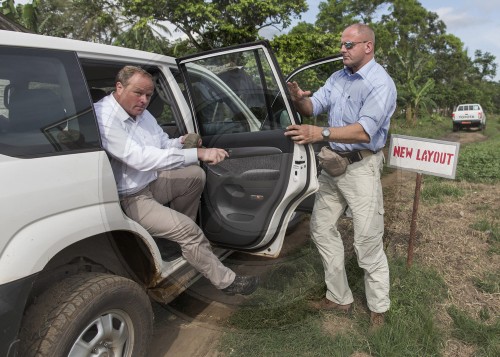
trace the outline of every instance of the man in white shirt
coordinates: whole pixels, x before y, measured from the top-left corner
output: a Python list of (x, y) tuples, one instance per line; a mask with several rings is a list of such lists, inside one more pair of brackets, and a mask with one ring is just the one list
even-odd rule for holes
[(251, 276), (238, 276), (230, 269), (224, 266), (212, 252), (209, 242), (195, 222), (200, 197), (205, 185), (205, 173), (197, 164), (199, 160), (213, 165), (223, 161), (228, 155), (225, 150), (216, 148), (183, 148), (186, 136), (174, 139), (169, 138), (146, 108), (154, 91), (152, 76), (140, 67), (126, 66), (117, 75), (115, 92), (105, 97), (95, 104), (103, 146), (109, 155), (119, 194), (122, 208), (129, 217), (143, 226), (152, 236), (171, 240), (179, 244), (184, 258), (217, 288), (230, 295), (239, 294), (247, 295), (254, 292), (258, 284), (258, 278)]

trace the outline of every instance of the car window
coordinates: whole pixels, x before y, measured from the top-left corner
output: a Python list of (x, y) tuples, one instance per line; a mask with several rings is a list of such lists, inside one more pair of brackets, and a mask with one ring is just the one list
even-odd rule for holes
[[(324, 84), (332, 74), (345, 67), (344, 66), (341, 56), (335, 56), (327, 61), (318, 60), (319, 64), (315, 61), (305, 65), (287, 76), (287, 82), (297, 82), (302, 89), (311, 91), (313, 93), (323, 86)], [(303, 123), (312, 124), (318, 126), (329, 126), (327, 114), (321, 114), (315, 117), (308, 117), (302, 116), (301, 120)]]
[(6, 155), (24, 157), (70, 153), (76, 150), (94, 150), (100, 146), (96, 122), (91, 107), (86, 86), (75, 54), (70, 52), (6, 47), (0, 47), (0, 153)]
[(471, 110), (479, 110), (479, 106), (477, 105), (473, 105), (473, 109)]
[(111, 93), (115, 90), (116, 75), (121, 68), (126, 65), (133, 65), (141, 67), (148, 71), (153, 77), (155, 89), (147, 109), (156, 119), (158, 123), (170, 137), (178, 137), (180, 134), (179, 127), (184, 125), (178, 110), (175, 99), (164, 75), (158, 67), (151, 65), (145, 65), (131, 62), (105, 61), (81, 58), (80, 59), (86, 81), (89, 88), (91, 98), (94, 103)]
[[(234, 52), (206, 59), (197, 60), (186, 65), (187, 74), (192, 96), (192, 106), (198, 121), (199, 128), (202, 135), (210, 135), (230, 133), (251, 132), (278, 129), (287, 127), (291, 122), (273, 73), (265, 55), (261, 49), (253, 49), (245, 51)], [(186, 93), (183, 82), (179, 76), (178, 83)]]
[(463, 106), (459, 106), (457, 110), (458, 111), (463, 111), (464, 109), (464, 107)]

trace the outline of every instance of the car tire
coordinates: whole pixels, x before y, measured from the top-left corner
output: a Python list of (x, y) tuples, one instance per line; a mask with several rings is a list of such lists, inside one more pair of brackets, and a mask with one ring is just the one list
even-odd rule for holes
[(453, 132), (456, 132), (460, 129), (458, 124), (453, 124)]
[(97, 273), (85, 273), (67, 278), (48, 289), (30, 306), (24, 317), (20, 334), (20, 356), (62, 356), (105, 355), (133, 357), (146, 356), (153, 327), (153, 316), (151, 303), (147, 295), (139, 285), (131, 280), (119, 276)]

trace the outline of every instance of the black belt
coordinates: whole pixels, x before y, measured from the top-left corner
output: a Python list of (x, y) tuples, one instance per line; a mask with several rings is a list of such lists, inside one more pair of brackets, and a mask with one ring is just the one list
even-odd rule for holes
[(340, 156), (346, 158), (350, 164), (361, 161), (363, 159), (367, 157), (377, 153), (378, 151), (374, 152), (369, 150), (364, 150), (345, 152), (333, 150), (331, 150), (335, 152)]

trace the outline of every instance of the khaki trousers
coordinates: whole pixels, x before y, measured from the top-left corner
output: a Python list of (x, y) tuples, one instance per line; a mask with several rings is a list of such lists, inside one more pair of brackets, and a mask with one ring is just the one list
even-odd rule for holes
[(344, 174), (335, 178), (322, 171), (319, 178), (320, 186), (316, 196), (310, 225), (312, 238), (320, 252), (325, 272), (325, 280), (327, 288), (326, 298), (336, 303), (343, 305), (353, 303), (353, 296), (348, 284), (344, 259), (344, 248), (342, 239), (337, 227), (338, 220), (348, 205), (352, 212), (354, 231), (354, 247), (357, 257), (358, 264), (364, 271), (364, 280), (367, 303), (370, 310), (379, 313), (387, 311), (390, 305), (389, 292), (389, 269), (386, 255), (383, 249), (384, 219), (383, 199), (380, 175), (384, 159), (383, 153), (379, 152), (349, 166)]
[(121, 200), (122, 207), (127, 216), (139, 223), (153, 236), (168, 239), (179, 244), (184, 258), (197, 270), (207, 278), (217, 289), (222, 289), (228, 286), (234, 281), (235, 273), (223, 265), (213, 253), (209, 242), (202, 231), (195, 222), (201, 194), (205, 184), (205, 172), (198, 166), (193, 165), (185, 168), (158, 172), (158, 178), (142, 190), (135, 194), (126, 197)]

